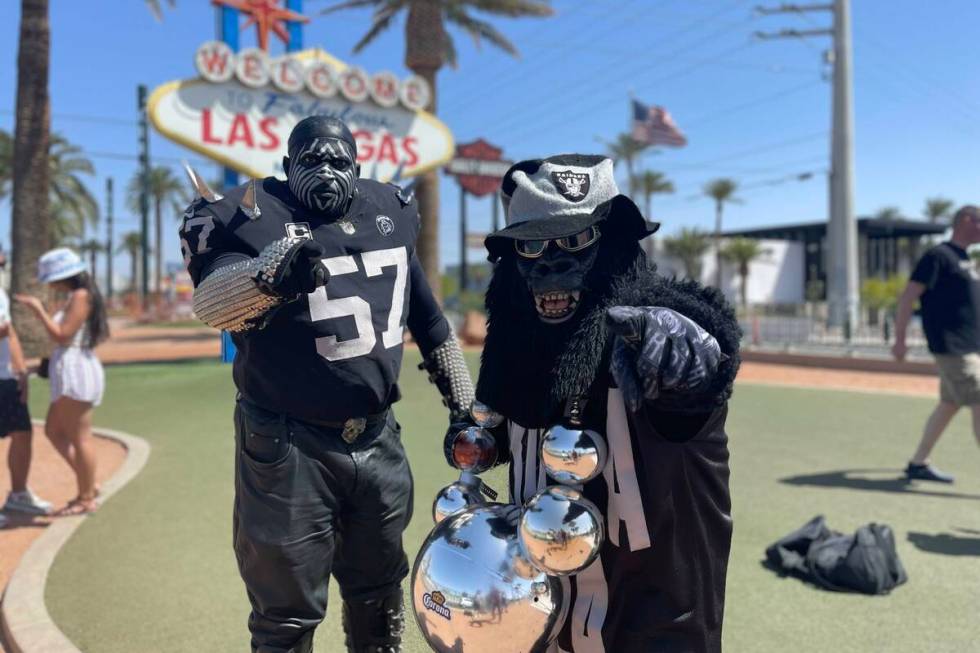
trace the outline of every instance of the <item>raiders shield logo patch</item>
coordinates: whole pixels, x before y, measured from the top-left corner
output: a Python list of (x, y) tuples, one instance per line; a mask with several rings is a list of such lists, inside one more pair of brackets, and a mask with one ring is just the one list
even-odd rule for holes
[(378, 215), (376, 218), (376, 224), (379, 231), (383, 236), (389, 236), (394, 230), (394, 224), (391, 218), (385, 215)]
[(586, 173), (581, 173), (570, 171), (557, 171), (550, 174), (556, 188), (561, 195), (570, 201), (575, 202), (579, 202), (585, 199), (590, 189), (590, 176)]
[(285, 226), (287, 237), (292, 238), (299, 238), (305, 240), (312, 240), (312, 232), (309, 223), (305, 222), (301, 222), (299, 223), (286, 223)]

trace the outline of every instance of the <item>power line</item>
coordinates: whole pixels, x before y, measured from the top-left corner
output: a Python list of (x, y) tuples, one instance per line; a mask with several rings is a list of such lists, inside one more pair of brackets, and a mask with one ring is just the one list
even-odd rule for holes
[[(719, 33), (731, 31), (727, 27), (710, 33), (708, 38), (699, 40), (692, 45), (673, 52), (662, 50), (654, 50), (638, 58), (634, 52), (627, 52), (619, 59), (601, 63), (577, 76), (569, 82), (555, 86), (550, 89), (543, 89), (548, 105), (564, 102), (567, 96), (577, 96), (581, 94), (582, 86), (581, 80), (594, 72), (614, 66), (618, 61), (629, 59), (636, 65), (621, 67), (625, 74), (620, 75), (617, 80), (627, 79), (640, 70), (650, 71), (657, 68), (656, 64), (651, 65), (651, 60), (672, 62), (672, 57), (679, 53), (685, 52), (715, 37)], [(746, 1), (736, 0), (716, 12), (693, 21), (681, 29), (673, 32), (659, 44), (669, 43), (690, 32), (695, 31), (718, 16), (728, 13)], [(508, 78), (491, 88), (480, 88), (480, 96), (488, 95), (511, 83)], [(462, 97), (458, 103), (459, 108), (472, 106), (474, 98), (470, 96)], [(602, 82), (607, 85), (610, 80), (606, 77)], [(450, 105), (446, 108), (454, 109), (457, 105)], [(508, 111), (508, 117), (513, 117), (513, 113)]]
[[(53, 119), (79, 122), (120, 126), (137, 127), (137, 121), (111, 117), (94, 115), (56, 113), (51, 115)], [(0, 115), (15, 116), (17, 112), (10, 110), (0, 110)]]
[[(731, 54), (751, 47), (752, 43), (744, 43), (718, 53), (710, 57), (699, 60), (679, 70), (645, 82), (648, 85), (654, 85), (687, 74), (692, 71), (726, 58)], [(523, 126), (524, 128), (510, 135), (511, 137), (520, 136), (536, 130), (543, 124), (555, 124), (552, 116), (544, 114), (538, 120), (529, 122), (515, 119), (498, 124), (498, 128), (506, 129), (512, 126)], [(562, 113), (562, 121), (566, 123), (571, 120), (587, 114), (596, 108), (609, 103), (608, 97), (602, 95), (589, 103), (576, 105), (578, 110), (572, 113)], [(604, 80), (605, 84), (614, 83), (630, 77), (633, 73), (627, 73), (626, 75)], [(713, 39), (714, 33), (701, 41), (690, 45), (687, 49), (692, 49), (700, 46), (702, 42)], [(538, 105), (535, 110), (540, 114), (542, 106)]]
[[(494, 91), (506, 85), (506, 81), (487, 88), (485, 81), (490, 76), (486, 70), (485, 73), (479, 77), (474, 76), (472, 83), (462, 85), (458, 90), (457, 97), (468, 97), (472, 95), (474, 90), (482, 94)], [(572, 24), (569, 29), (563, 30), (556, 34), (551, 34), (552, 38), (560, 37), (566, 34), (570, 35), (578, 33), (580, 29), (576, 24)], [(520, 53), (520, 58), (525, 59), (527, 54), (536, 52), (546, 49), (536, 41), (531, 47)], [(557, 19), (547, 20), (544, 25), (564, 24), (559, 22), (566, 16), (575, 16), (571, 13), (563, 14), (559, 13)], [(513, 67), (513, 59), (502, 59), (496, 68), (508, 69)], [(458, 100), (454, 103), (451, 103), (443, 109), (464, 108), (465, 102)], [(619, 5), (620, 10), (635, 4), (639, 0), (627, 0)], [(591, 27), (595, 28), (599, 25), (609, 22), (608, 20), (600, 20), (592, 22)], [(619, 14), (611, 12), (604, 12), (604, 18), (616, 18)], [(530, 19), (526, 23), (528, 29), (521, 32), (529, 31), (535, 26)], [(541, 28), (536, 28), (534, 36), (540, 34)], [(630, 15), (631, 19), (643, 12)], [(680, 0), (668, 0), (667, 4)], [(619, 27), (620, 23), (616, 22), (615, 27)], [(511, 71), (505, 71), (506, 76)]]

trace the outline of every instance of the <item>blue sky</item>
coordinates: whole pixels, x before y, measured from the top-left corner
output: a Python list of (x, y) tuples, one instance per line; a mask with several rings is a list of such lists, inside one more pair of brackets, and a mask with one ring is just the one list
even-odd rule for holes
[[(592, 152), (627, 127), (628, 95), (667, 107), (689, 139), (689, 147), (647, 154), (642, 165), (665, 173), (677, 186), (676, 194), (654, 198), (654, 214), (668, 234), (682, 227), (711, 227), (712, 203), (698, 194), (705, 181), (717, 176), (730, 176), (742, 183), (741, 203), (726, 210), (726, 228), (826, 219), (831, 95), (821, 61), (828, 39), (761, 41), (751, 38), (754, 31), (828, 26), (829, 14), (758, 16), (752, 10), (759, 0), (554, 0), (554, 18), (492, 21), (522, 50), (518, 60), (486, 45), (478, 50), (470, 39), (455, 31), (460, 68), (443, 70), (439, 77), (439, 115), (460, 143), (483, 137), (503, 147), (505, 156), (513, 160), (570, 151)], [(925, 198), (937, 195), (975, 203), (980, 133), (980, 62), (966, 26), (980, 25), (980, 2), (965, 0), (924, 3), (920, 0), (853, 0), (856, 143), (856, 208), (859, 215), (896, 205), (907, 216), (919, 216)], [(156, 85), (194, 75), (193, 54), (200, 43), (215, 36), (215, 10), (207, 0), (182, 0), (157, 24), (140, 0), (51, 0), (52, 44), (51, 81), (53, 128), (89, 153), (98, 171), (89, 186), (102, 201), (107, 176), (115, 177), (117, 233), (135, 229), (139, 222), (126, 208), (122, 190), (137, 169), (136, 84)], [(352, 11), (316, 18), (305, 30), (305, 46), (318, 46), (371, 72), (387, 69), (404, 76), (403, 19), (360, 55), (351, 55), (352, 46), (369, 26), (370, 12)], [(0, 5), (0, 128), (12, 130), (15, 99), (19, 1)], [(459, 260), (458, 190), (452, 178), (442, 178), (441, 252), (443, 265)], [(154, 133), (150, 139), (154, 163), (176, 166), (181, 157), (200, 158)], [(490, 218), (489, 200), (470, 202), (471, 231), (486, 231)], [(0, 204), (0, 242), (9, 243), (9, 203)], [(167, 227), (166, 259), (180, 260), (175, 228)], [(305, 12), (312, 16), (332, 1), (305, 0)], [(804, 172), (818, 173), (806, 182), (784, 180)], [(201, 171), (211, 178), (216, 170), (205, 165)]]

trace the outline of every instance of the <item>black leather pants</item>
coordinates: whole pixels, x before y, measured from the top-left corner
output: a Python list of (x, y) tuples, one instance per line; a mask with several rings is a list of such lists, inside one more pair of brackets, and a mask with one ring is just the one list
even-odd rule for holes
[(249, 623), (253, 653), (305, 653), (312, 650), (313, 630), (326, 614), (329, 575), (336, 577), (344, 602), (372, 601), (389, 595), (408, 574), (408, 561), (402, 546), (402, 535), (412, 516), (412, 478), (400, 437), (400, 429), (391, 411), (365, 429), (353, 443), (345, 442), (338, 429), (297, 422), (240, 400), (236, 408), (236, 465), (233, 540), (238, 564), (252, 607)]

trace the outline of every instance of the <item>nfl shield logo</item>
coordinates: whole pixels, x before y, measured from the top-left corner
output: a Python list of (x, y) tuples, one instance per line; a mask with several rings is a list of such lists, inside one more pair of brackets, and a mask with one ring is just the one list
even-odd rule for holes
[(588, 173), (580, 173), (568, 170), (569, 171), (558, 171), (551, 173), (551, 178), (556, 188), (561, 195), (572, 202), (579, 202), (585, 199), (590, 189), (590, 179)]
[(376, 218), (376, 224), (379, 231), (383, 236), (389, 236), (394, 230), (394, 223), (388, 216), (382, 215), (378, 215)]

